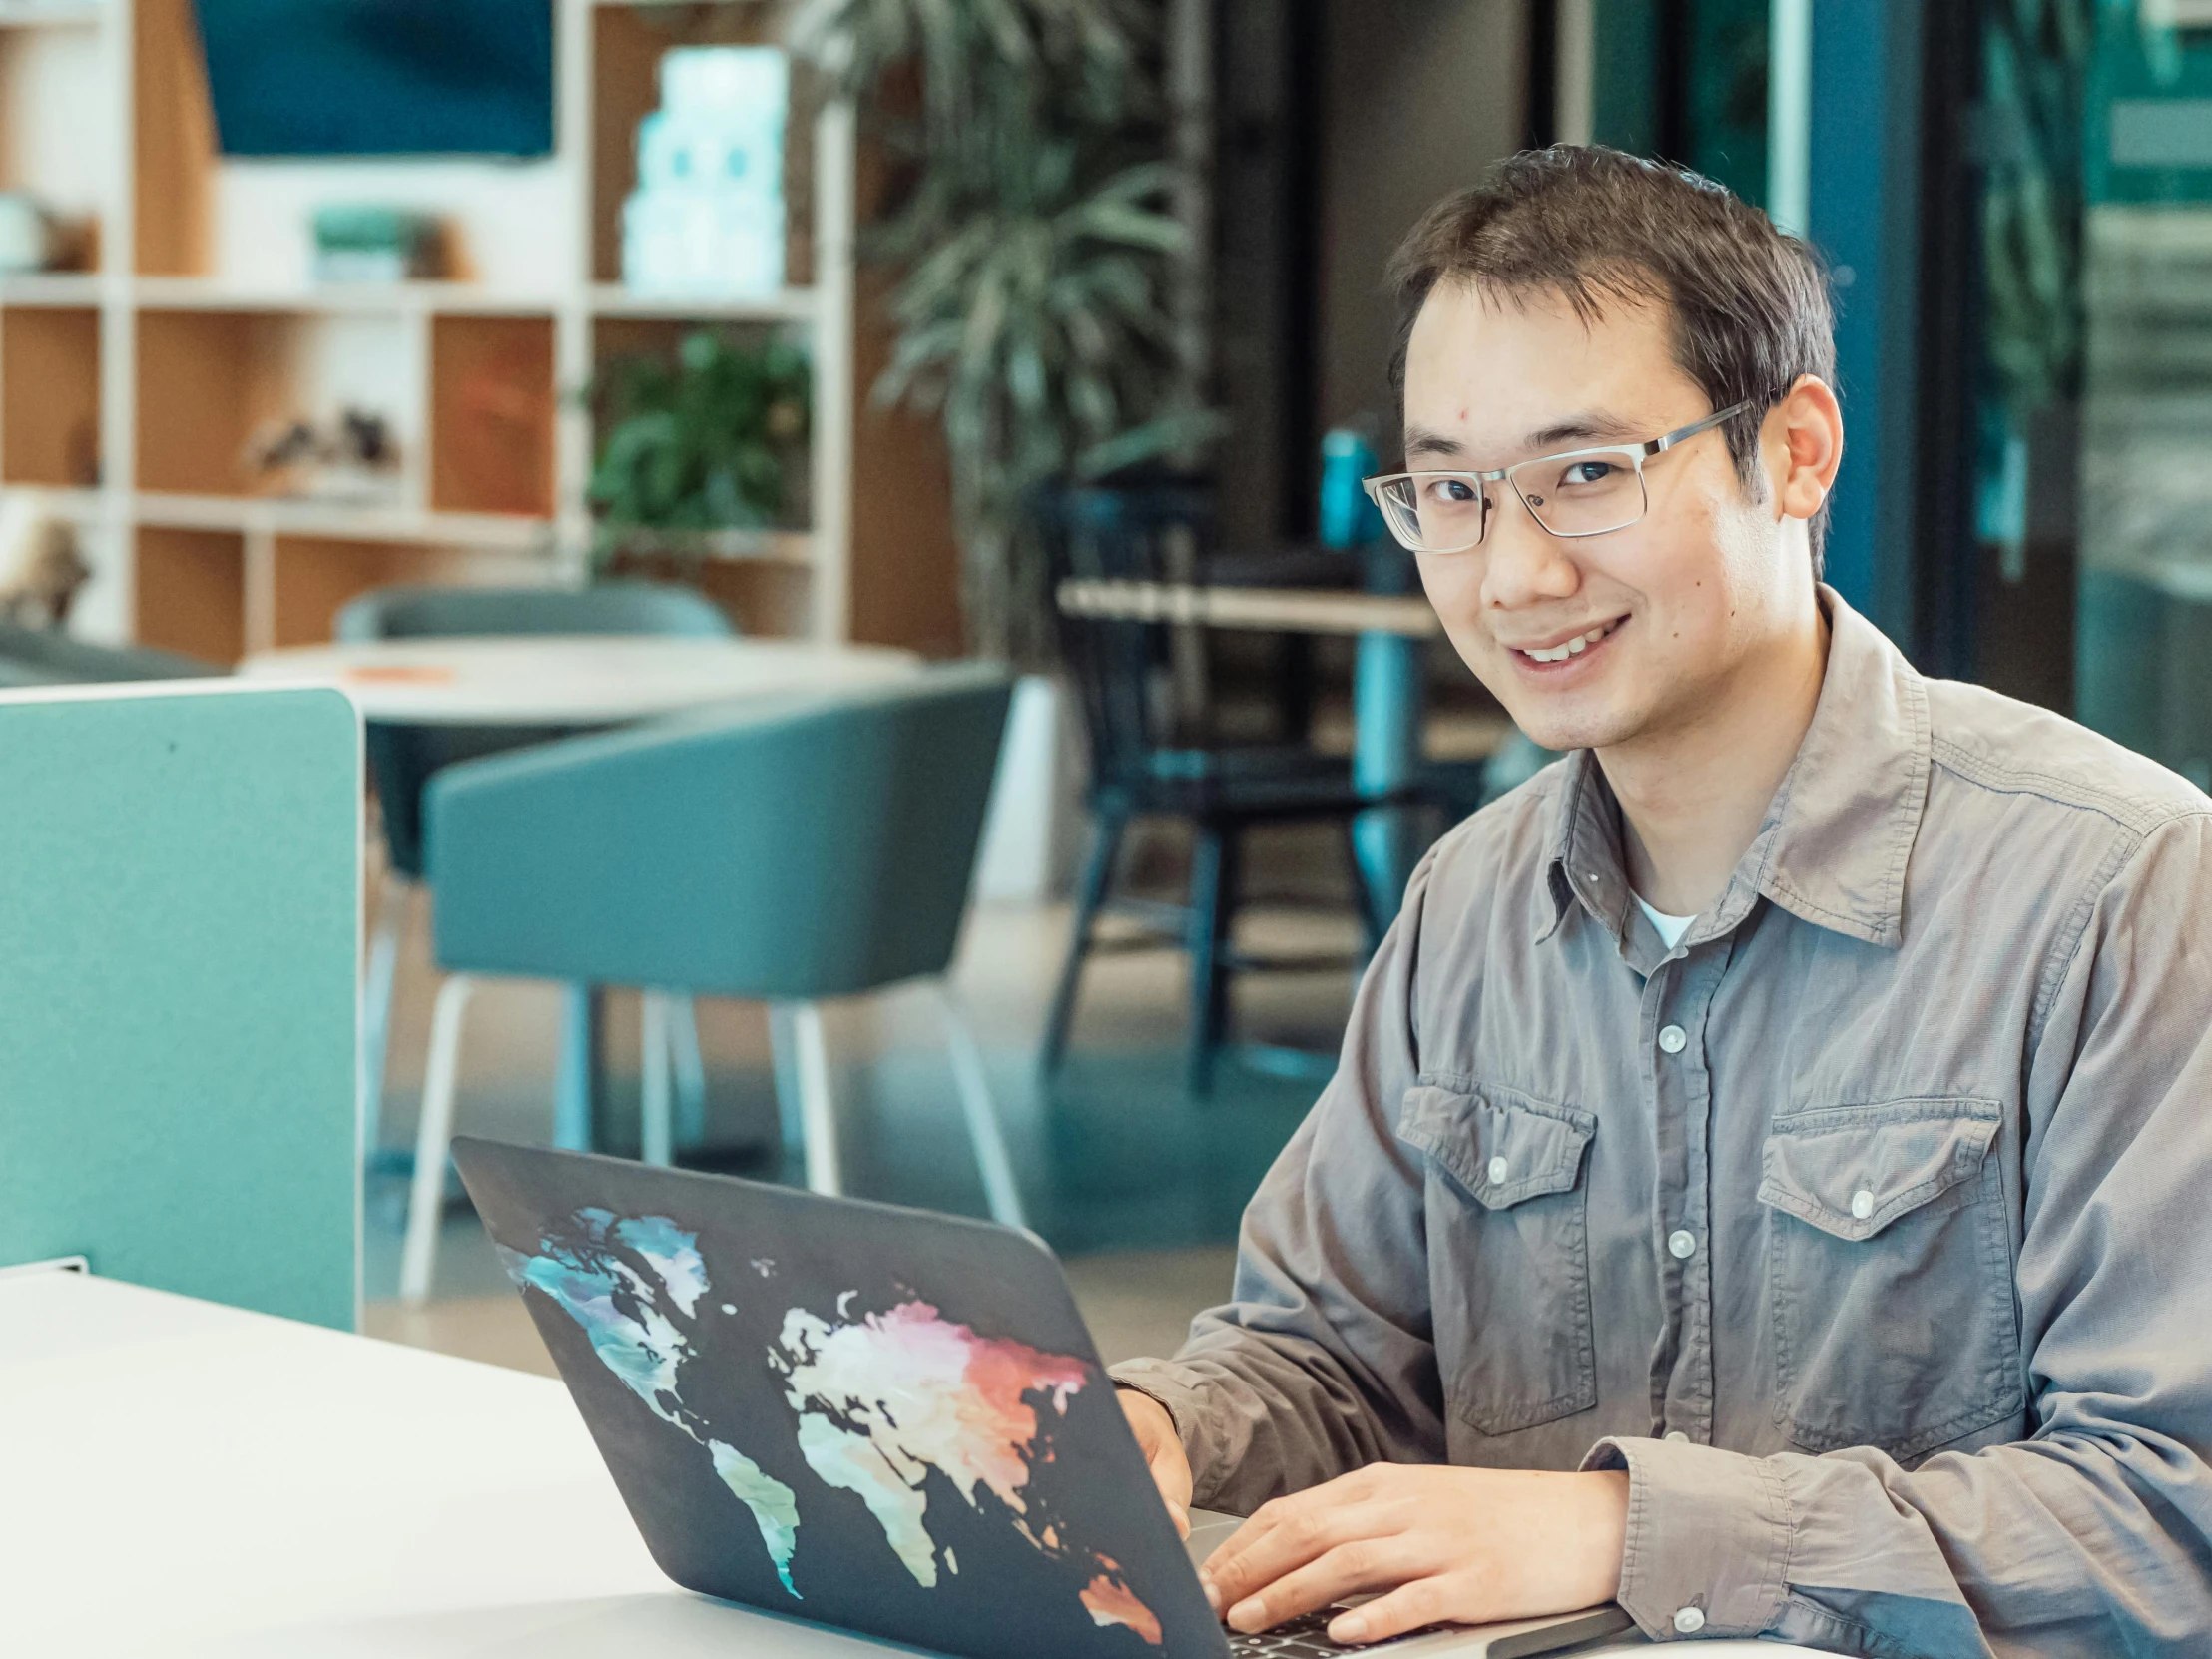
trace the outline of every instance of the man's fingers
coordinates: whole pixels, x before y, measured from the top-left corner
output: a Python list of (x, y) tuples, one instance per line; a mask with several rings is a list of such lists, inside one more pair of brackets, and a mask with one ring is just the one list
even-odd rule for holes
[(1447, 1620), (1451, 1615), (1447, 1607), (1448, 1585), (1439, 1577), (1421, 1577), (1408, 1582), (1332, 1620), (1326, 1632), (1332, 1641), (1344, 1644), (1365, 1644), (1391, 1638)]
[(1232, 1627), (1243, 1632), (1256, 1632), (1328, 1606), (1350, 1595), (1390, 1590), (1433, 1568), (1433, 1561), (1416, 1556), (1409, 1545), (1401, 1539), (1361, 1537), (1333, 1548), (1230, 1605), (1227, 1617)]
[(1263, 1522), (1264, 1509), (1207, 1562), (1205, 1574), (1219, 1592), (1220, 1606), (1230, 1608), (1337, 1549), (1374, 1540), (1398, 1530), (1371, 1505), (1351, 1501), (1301, 1506)]

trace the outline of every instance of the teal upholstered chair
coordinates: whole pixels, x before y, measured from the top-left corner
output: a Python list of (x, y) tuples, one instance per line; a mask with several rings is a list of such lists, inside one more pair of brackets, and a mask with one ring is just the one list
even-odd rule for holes
[[(397, 587), (374, 590), (350, 601), (334, 617), (333, 636), (340, 643), (435, 637), (644, 635), (699, 638), (726, 637), (735, 632), (726, 614), (706, 596), (686, 587), (646, 582), (611, 582), (582, 589)], [(442, 767), (572, 735), (574, 728), (511, 726), (418, 726), (377, 722), (365, 730), (366, 757), (381, 809), (387, 872), (379, 892), (362, 996), (364, 1143), (370, 1156), (377, 1152), (393, 983), (406, 920), (422, 879), (421, 797), (428, 779)], [(688, 1107), (696, 1111), (703, 1086), (689, 1002), (676, 1008), (677, 1048)], [(571, 1140), (581, 1132), (589, 1113), (580, 1109), (585, 1080), (571, 1080)], [(571, 1002), (589, 995), (579, 986)], [(572, 1007), (571, 1020), (589, 1017)]]
[(933, 979), (967, 1124), (994, 1218), (1020, 1226), (1021, 1208), (976, 1044), (942, 979), (956, 946), (1011, 688), (997, 669), (942, 668), (893, 687), (747, 702), (453, 767), (431, 780), (425, 804), (427, 870), (436, 890), (435, 953), (448, 974), (435, 1009), (401, 1282), (403, 1297), (419, 1302), (431, 1279), (464, 1013), (477, 975), (506, 974), (639, 987), (645, 991), (644, 1156), (656, 1163), (672, 1155), (666, 1014), (671, 996), (696, 992), (769, 1002), (781, 1076), (792, 1076), (810, 1187), (825, 1194), (840, 1191), (835, 1122), (819, 1003), (918, 978)]

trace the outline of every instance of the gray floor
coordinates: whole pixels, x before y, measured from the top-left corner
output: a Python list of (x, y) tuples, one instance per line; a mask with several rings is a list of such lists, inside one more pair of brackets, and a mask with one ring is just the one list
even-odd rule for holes
[[(1180, 952), (1101, 955), (1089, 969), (1067, 1065), (1050, 1089), (1039, 1085), (1034, 1060), (1044, 1008), (1066, 944), (1066, 907), (980, 906), (971, 917), (953, 978), (977, 1025), (1033, 1225), (1066, 1261), (1079, 1300), (1107, 1359), (1173, 1350), (1192, 1313), (1226, 1294), (1239, 1215), (1254, 1186), (1310, 1105), (1319, 1085), (1227, 1062), (1211, 1099), (1191, 1100), (1182, 1089), (1186, 975)], [(974, 1216), (985, 1212), (950, 1077), (927, 1007), (909, 994), (831, 1008), (829, 1025), (849, 1192)], [(394, 1304), (403, 1185), (388, 1177), (370, 1183), (365, 1262), (372, 1334), (497, 1362), (543, 1370), (546, 1360), (473, 1215), (456, 1203), (444, 1223), (434, 1303), (412, 1314)], [(459, 1119), (463, 1132), (537, 1142), (549, 1136), (558, 997), (550, 986), (496, 983), (476, 1000), (465, 1045)], [(704, 1002), (698, 1012), (711, 1085), (707, 1163), (737, 1173), (796, 1180), (802, 1173), (780, 1146), (763, 1010), (751, 1004)], [(1347, 912), (1326, 902), (1343, 891), (1326, 843), (1292, 831), (1256, 837), (1249, 866), (1260, 901), (1239, 925), (1243, 945), (1281, 951), (1353, 950), (1358, 936)], [(1340, 1039), (1353, 985), (1347, 971), (1246, 977), (1235, 992), (1235, 1034), (1248, 1040), (1331, 1053)], [(434, 980), (419, 915), (401, 963), (386, 1100), (385, 1143), (410, 1140)], [(617, 997), (609, 1040), (616, 1151), (635, 1150), (635, 1004)], [(1152, 857), (1171, 886), (1180, 862), (1171, 844)]]

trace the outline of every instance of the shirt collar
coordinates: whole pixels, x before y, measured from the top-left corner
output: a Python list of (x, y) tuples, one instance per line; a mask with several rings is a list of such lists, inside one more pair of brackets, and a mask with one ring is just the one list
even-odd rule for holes
[[(1735, 929), (1761, 895), (1813, 924), (1892, 950), (1903, 942), (1903, 878), (1926, 805), (1931, 757), (1929, 701), (1925, 681), (1881, 633), (1824, 584), (1818, 596), (1832, 627), (1828, 659), (1814, 718), (1750, 847), (1746, 850), (1717, 904), (1708, 907), (1683, 941), (1685, 948)], [(1553, 905), (1537, 939), (1551, 937), (1575, 902), (1617, 939), (1623, 939), (1633, 901), (1620, 848), (1618, 808), (1593, 751), (1571, 755), (1554, 803), (1547, 873)]]

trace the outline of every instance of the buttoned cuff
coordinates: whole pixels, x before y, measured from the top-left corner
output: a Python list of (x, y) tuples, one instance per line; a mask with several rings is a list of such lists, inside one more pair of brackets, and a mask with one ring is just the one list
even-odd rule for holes
[(1787, 1596), (1794, 1520), (1781, 1477), (1764, 1460), (1703, 1445), (1646, 1438), (1614, 1437), (1598, 1441), (1581, 1463), (1584, 1470), (1626, 1469), (1630, 1477), (1630, 1498), (1618, 1602), (1655, 1641), (1678, 1637), (1755, 1637), (1773, 1626)]

